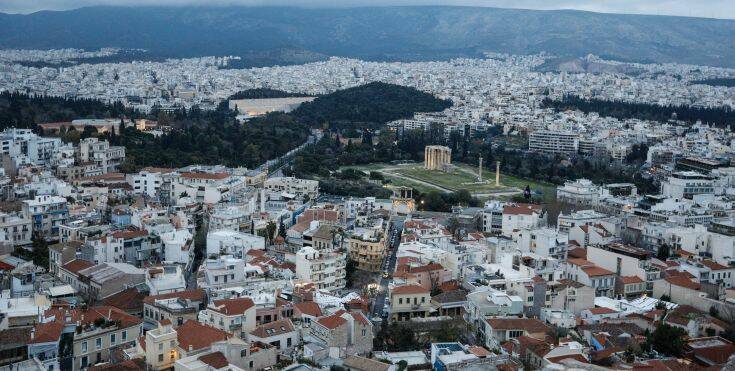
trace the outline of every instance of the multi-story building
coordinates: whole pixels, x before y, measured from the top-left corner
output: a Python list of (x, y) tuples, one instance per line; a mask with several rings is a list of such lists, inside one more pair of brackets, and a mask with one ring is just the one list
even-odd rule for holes
[(569, 259), (561, 265), (564, 270), (565, 278), (579, 282), (596, 290), (596, 296), (605, 296), (612, 297), (614, 293), (615, 281), (616, 276), (613, 272), (597, 266), (587, 260), (578, 258)]
[(600, 192), (600, 188), (587, 179), (580, 179), (573, 181), (566, 181), (563, 186), (557, 186), (557, 200), (568, 203), (582, 205), (591, 205), (597, 198)]
[(199, 311), (203, 308), (206, 297), (206, 292), (202, 289), (189, 290), (159, 295), (144, 297), (144, 308), (143, 315), (144, 320), (147, 324), (154, 325), (160, 321), (166, 319), (171, 321), (174, 327), (178, 327), (184, 324), (188, 320), (197, 320)]
[(114, 307), (94, 307), (78, 314), (79, 325), (73, 335), (73, 369), (85, 369), (92, 365), (109, 361), (111, 353), (118, 348), (126, 348), (136, 340), (142, 333), (142, 319), (130, 315)]
[(8, 156), (14, 161), (16, 166), (26, 164), (46, 166), (51, 164), (55, 154), (62, 145), (61, 138), (50, 138), (40, 137), (28, 129), (9, 128), (0, 133), (0, 153)]
[(393, 288), (390, 294), (391, 312), (392, 321), (406, 321), (412, 318), (424, 318), (428, 316), (432, 308), (431, 301), (430, 290), (418, 285), (406, 285)]
[(110, 146), (109, 142), (105, 140), (100, 141), (98, 138), (83, 138), (79, 144), (79, 154), (81, 162), (84, 163), (92, 162), (106, 174), (107, 173), (114, 172), (118, 170), (125, 157), (125, 147), (121, 146)]
[(632, 246), (618, 243), (611, 243), (603, 245), (592, 245), (587, 247), (587, 260), (592, 263), (600, 267), (613, 272), (619, 277), (628, 276), (634, 276), (646, 283), (645, 290), (650, 293), (653, 288), (653, 283), (660, 278), (661, 273), (659, 269), (651, 264), (652, 252)]
[(318, 194), (318, 181), (314, 180), (302, 179), (291, 177), (274, 177), (266, 180), (265, 183), (265, 189), (269, 191), (278, 193), (285, 192), (289, 194), (292, 194), (297, 197), (307, 197), (312, 200), (315, 199)]
[(363, 270), (373, 272), (380, 272), (382, 264), (386, 251), (386, 246), (385, 231), (381, 228), (357, 228), (350, 236), (347, 240), (349, 255), (350, 259), (357, 263), (357, 268)]
[(309, 245), (300, 249), (296, 255), (296, 278), (309, 283), (313, 283), (317, 289), (332, 291), (341, 289), (345, 287), (345, 278), (346, 256), (344, 252), (339, 250), (331, 251), (319, 251)]
[(30, 218), (24, 217), (17, 215), (4, 213), (0, 213), (0, 244), (6, 244), (10, 246), (17, 246), (28, 245), (31, 243), (32, 231), (32, 222)]
[(32, 221), (32, 230), (39, 233), (54, 236), (58, 235), (60, 226), (65, 223), (69, 215), (66, 198), (58, 196), (53, 196), (46, 195), (42, 196), (37, 196), (31, 200), (24, 200), (22, 204), (22, 213), (23, 217)]
[(579, 146), (579, 134), (568, 132), (545, 130), (538, 130), (529, 134), (529, 150), (539, 152), (557, 154), (574, 154), (578, 152)]
[(197, 286), (206, 289), (218, 289), (242, 285), (245, 283), (245, 264), (243, 260), (226, 255), (222, 255), (215, 258), (210, 258), (205, 260), (200, 268), (203, 273), (198, 279)]
[(128, 176), (128, 182), (133, 188), (133, 193), (145, 195), (152, 198), (157, 197), (162, 183), (163, 174), (171, 174), (174, 169), (162, 168), (146, 167), (137, 173)]
[(692, 171), (682, 171), (671, 174), (661, 185), (662, 195), (666, 197), (678, 198), (679, 199), (684, 198), (691, 199), (694, 195), (707, 194), (714, 194), (714, 188), (713, 177)]
[(265, 238), (251, 234), (244, 233), (231, 230), (219, 230), (217, 231), (210, 231), (207, 235), (207, 246), (206, 250), (207, 256), (231, 255), (237, 258), (244, 258), (245, 254), (251, 249), (260, 250), (265, 250)]
[(145, 337), (145, 358), (148, 371), (149, 370), (157, 371), (171, 369), (180, 356), (177, 350), (178, 346), (178, 342), (177, 333), (173, 327), (171, 321), (167, 319), (160, 320), (157, 327), (146, 332)]
[(240, 338), (246, 339), (247, 334), (256, 329), (256, 309), (254, 301), (247, 297), (230, 299), (216, 300), (209, 304), (206, 309), (199, 312), (199, 322), (200, 322), (227, 332), (238, 334)]

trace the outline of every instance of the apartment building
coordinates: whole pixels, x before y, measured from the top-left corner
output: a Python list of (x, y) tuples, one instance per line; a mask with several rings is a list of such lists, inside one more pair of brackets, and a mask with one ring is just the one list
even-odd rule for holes
[(265, 189), (271, 192), (281, 193), (283, 192), (294, 195), (296, 197), (307, 197), (310, 199), (315, 199), (318, 194), (318, 181), (291, 177), (275, 177), (265, 180)]
[(255, 304), (252, 299), (245, 297), (241, 298), (216, 300), (209, 304), (206, 309), (199, 312), (199, 322), (200, 322), (227, 332), (238, 334), (241, 338), (245, 339), (247, 334), (256, 328), (256, 309)]
[(78, 313), (79, 324), (73, 336), (73, 369), (84, 369), (92, 365), (109, 361), (112, 353), (118, 348), (125, 348), (133, 343), (142, 333), (142, 319), (130, 315), (114, 307), (93, 307)]
[(546, 130), (536, 130), (529, 134), (529, 149), (532, 151), (554, 154), (574, 154), (578, 152), (580, 135), (570, 132)]
[(0, 213), (0, 244), (4, 244), (10, 246), (22, 246), (31, 244), (32, 230), (33, 230), (31, 218), (29, 218), (18, 215), (5, 213)]
[(42, 195), (30, 200), (24, 200), (22, 203), (22, 212), (23, 218), (32, 220), (32, 231), (47, 235), (58, 236), (60, 226), (64, 224), (69, 216), (66, 198), (58, 196)]
[(110, 146), (109, 142), (105, 140), (100, 140), (97, 138), (92, 137), (82, 139), (79, 144), (79, 155), (81, 163), (87, 163), (92, 162), (105, 174), (117, 171), (125, 158), (125, 147), (121, 146)]
[(430, 290), (418, 285), (406, 285), (402, 286), (397, 286), (392, 289), (390, 294), (391, 314), (392, 321), (407, 321), (413, 318), (423, 318), (428, 317), (431, 310), (431, 301)]
[(159, 295), (149, 296), (145, 297), (143, 303), (143, 317), (145, 322), (150, 325), (154, 325), (162, 320), (170, 320), (174, 328), (181, 326), (188, 320), (197, 320), (199, 311), (203, 309), (206, 298), (206, 292), (202, 289), (189, 290)]
[(345, 287), (345, 277), (346, 253), (339, 251), (320, 251), (310, 246), (302, 247), (297, 253), (295, 261), (296, 267), (296, 278), (314, 284), (316, 288), (331, 291), (341, 289)]
[(713, 177), (692, 171), (681, 171), (674, 173), (661, 183), (661, 194), (666, 197), (670, 197), (679, 199), (683, 198), (692, 199), (694, 195), (707, 194), (714, 194), (714, 188)]
[(171, 321), (167, 319), (159, 321), (157, 327), (146, 332), (145, 337), (145, 359), (148, 370), (157, 371), (171, 369), (180, 356), (178, 350), (178, 342), (177, 333), (173, 327)]
[(381, 228), (358, 228), (346, 239), (350, 258), (357, 263), (357, 268), (363, 270), (371, 272), (377, 272), (381, 271), (382, 263), (386, 253), (386, 243), (384, 230)]

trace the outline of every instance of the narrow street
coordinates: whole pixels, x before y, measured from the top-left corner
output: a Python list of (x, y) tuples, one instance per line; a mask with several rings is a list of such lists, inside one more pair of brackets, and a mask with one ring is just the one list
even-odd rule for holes
[(388, 293), (388, 285), (395, 269), (397, 257), (396, 256), (397, 249), (400, 244), (402, 230), (403, 228), (403, 218), (395, 218), (391, 220), (392, 226), (391, 230), (389, 232), (389, 254), (385, 257), (382, 268), (383, 268), (383, 272), (388, 272), (390, 276), (389, 279), (382, 275), (381, 274), (380, 287), (380, 291), (373, 302), (373, 305), (371, 313), (371, 318), (383, 318), (384, 311), (384, 307)]

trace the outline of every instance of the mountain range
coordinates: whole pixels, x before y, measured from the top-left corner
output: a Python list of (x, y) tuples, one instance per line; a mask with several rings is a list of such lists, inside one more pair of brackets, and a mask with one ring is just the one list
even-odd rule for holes
[(351, 8), (236, 7), (89, 7), (66, 11), (43, 11), (25, 15), (0, 13), (0, 48), (46, 49), (59, 48), (97, 49), (103, 47), (146, 48), (150, 57), (185, 57), (211, 55), (239, 55), (246, 59), (260, 60), (261, 64), (298, 63), (334, 56), (352, 57), (373, 60), (425, 60), (481, 56), (486, 52), (520, 54), (549, 53), (559, 57), (580, 57), (593, 54), (609, 59), (640, 62), (673, 62), (728, 67), (735, 67), (735, 20), (639, 15), (608, 14), (566, 10), (554, 11), (448, 6), (365, 7)]

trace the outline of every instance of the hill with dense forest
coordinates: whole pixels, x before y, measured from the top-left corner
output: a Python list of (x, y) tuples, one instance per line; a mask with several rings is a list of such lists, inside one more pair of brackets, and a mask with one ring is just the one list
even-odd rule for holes
[(5, 48), (73, 48), (96, 49), (104, 47), (139, 48), (148, 50), (146, 58), (181, 57), (212, 55), (233, 55), (243, 57), (236, 64), (241, 67), (313, 61), (330, 56), (352, 57), (373, 60), (428, 60), (482, 56), (484, 52), (499, 52), (515, 54), (534, 54), (544, 51), (560, 57), (582, 57), (591, 53), (607, 59), (644, 62), (670, 62), (735, 67), (735, 20), (682, 17), (597, 13), (567, 10), (551, 11), (481, 7), (438, 6), (306, 8), (282, 7), (196, 7), (192, 6), (140, 7), (90, 7), (64, 11), (43, 11), (30, 14), (0, 14), (0, 44)]

